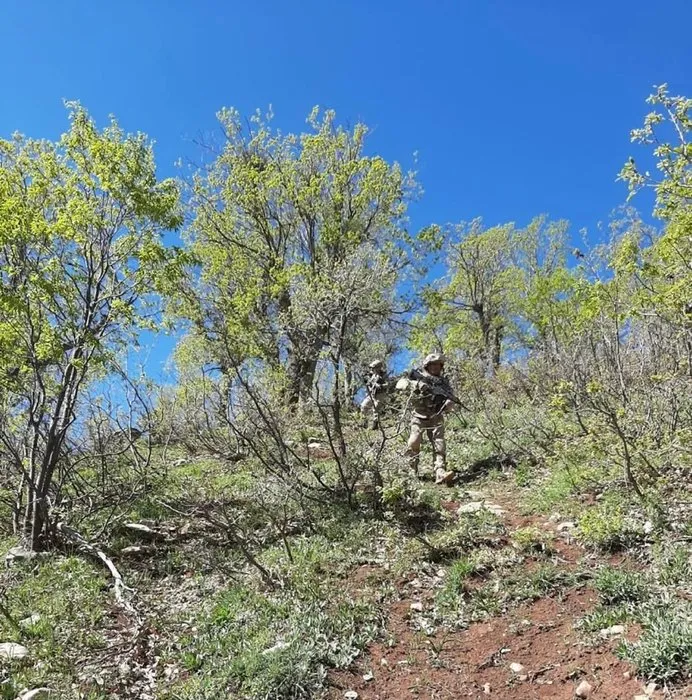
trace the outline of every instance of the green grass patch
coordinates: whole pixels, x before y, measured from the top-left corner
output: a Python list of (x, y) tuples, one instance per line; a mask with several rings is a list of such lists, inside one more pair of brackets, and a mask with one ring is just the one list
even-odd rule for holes
[(646, 579), (643, 574), (625, 569), (607, 566), (600, 569), (594, 579), (594, 586), (599, 593), (601, 601), (607, 605), (617, 605), (623, 603), (637, 603), (646, 599), (649, 595), (650, 590)]
[(663, 683), (679, 681), (692, 676), (692, 606), (682, 606), (678, 605), (655, 609), (647, 614), (642, 620), (643, 630), (639, 640), (634, 643), (623, 643), (619, 650), (620, 654), (634, 664), (639, 674), (646, 678)]
[(221, 697), (237, 697), (281, 699), (311, 697), (323, 687), (328, 668), (343, 668), (348, 666), (378, 631), (380, 622), (377, 610), (366, 604), (340, 599), (338, 595), (327, 598), (308, 600), (292, 595), (262, 593), (239, 585), (221, 595), (207, 618), (199, 621), (197, 634), (181, 641), (182, 652), (178, 661), (186, 670), (188, 676), (166, 691), (163, 697), (169, 698), (203, 700)]

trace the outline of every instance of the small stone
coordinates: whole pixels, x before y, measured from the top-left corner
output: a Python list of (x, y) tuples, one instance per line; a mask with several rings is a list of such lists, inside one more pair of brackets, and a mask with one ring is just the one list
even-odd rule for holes
[(389, 663), (386, 658), (382, 657), (380, 661), (380, 665), (383, 667), (385, 667), (389, 665)]
[(513, 673), (518, 674), (519, 674), (523, 671), (525, 667), (521, 664), (517, 662), (514, 662), (510, 664), (510, 669)]
[(16, 660), (23, 659), (29, 654), (29, 650), (25, 647), (19, 644), (12, 642), (7, 642), (3, 643), (0, 643), (0, 658)]
[(22, 547), (18, 546), (16, 547), (12, 547), (7, 553), (5, 558), (6, 566), (8, 567), (16, 561), (30, 561), (36, 557), (36, 552)]
[(372, 672), (369, 672), (363, 675), (363, 680), (367, 682), (372, 681), (374, 678), (374, 676)]
[(491, 687), (489, 683), (485, 683), (483, 687), (483, 691), (485, 693), (483, 694), (490, 695), (491, 691)]
[(467, 514), (479, 512), (483, 507), (483, 503), (479, 501), (476, 501), (461, 505), (458, 510), (458, 514)]
[(446, 576), (446, 572), (444, 569), (440, 569), (439, 571), (438, 569), (436, 576), (440, 579), (444, 578)]
[(348, 700), (356, 700), (359, 696), (357, 692), (352, 690), (348, 690), (344, 695), (344, 699), (345, 698)]
[(572, 521), (564, 521), (557, 526), (557, 531), (560, 532), (573, 529), (576, 527), (576, 523)]
[(582, 681), (578, 686), (575, 691), (575, 696), (582, 698), (588, 698), (591, 694), (592, 690), (592, 686), (586, 681)]
[(649, 520), (647, 520), (643, 525), (643, 530), (646, 535), (651, 534), (654, 528), (653, 523)]
[(40, 622), (41, 618), (40, 614), (35, 613), (30, 615), (30, 616), (19, 621), (19, 625), (24, 628), (32, 627)]
[(526, 674), (521, 674), (523, 675), (519, 675), (518, 677), (520, 681), (525, 681), (528, 679), (528, 675)]
[(273, 645), (273, 646), (262, 651), (262, 655), (270, 655), (276, 652), (284, 649), (291, 645), (284, 641), (279, 641)]
[(635, 696), (634, 695), (634, 700), (650, 700), (649, 696), (644, 694), (639, 694)]
[(631, 672), (629, 671), (627, 671), (623, 673), (623, 677), (625, 680), (629, 680), (631, 677)]
[(646, 686), (645, 691), (646, 695), (649, 696), (653, 696), (656, 690), (657, 686), (656, 682), (651, 682)]
[(52, 693), (52, 689), (45, 687), (41, 687), (34, 689), (25, 691), (18, 696), (16, 700), (39, 700), (43, 698), (49, 698), (51, 693)]
[(410, 609), (413, 611), (418, 612), (422, 612), (423, 610), (423, 606), (422, 602), (417, 601), (419, 602), (414, 602), (410, 604)]
[(625, 631), (625, 627), (622, 625), (614, 625), (614, 626), (600, 630), (600, 635), (603, 637), (607, 637), (619, 635), (623, 634)]

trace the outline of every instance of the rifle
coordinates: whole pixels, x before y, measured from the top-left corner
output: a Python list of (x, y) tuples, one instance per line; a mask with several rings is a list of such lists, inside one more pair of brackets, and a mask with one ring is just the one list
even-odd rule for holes
[(411, 369), (407, 375), (408, 378), (416, 381), (421, 381), (429, 387), (433, 395), (441, 396), (446, 399), (460, 406), (466, 410), (468, 410), (461, 400), (457, 398), (454, 394), (444, 388), (440, 382), (433, 381), (435, 378), (428, 375), (424, 375), (418, 369)]

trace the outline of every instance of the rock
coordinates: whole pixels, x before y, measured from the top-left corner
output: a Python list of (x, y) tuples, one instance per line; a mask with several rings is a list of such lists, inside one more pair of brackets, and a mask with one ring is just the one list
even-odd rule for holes
[(29, 650), (25, 647), (19, 644), (12, 642), (0, 643), (0, 658), (16, 660), (23, 659), (29, 654)]
[(33, 559), (38, 555), (33, 551), (20, 546), (16, 547), (12, 547), (7, 553), (5, 558), (6, 566), (8, 567), (17, 561), (29, 561)]
[(262, 651), (262, 655), (269, 655), (276, 652), (286, 648), (289, 646), (289, 643), (283, 641), (279, 641), (271, 647), (266, 649)]
[(19, 621), (19, 625), (24, 628), (30, 627), (37, 624), (41, 620), (41, 616), (37, 612), (28, 617), (23, 619)]
[(576, 527), (576, 523), (572, 521), (565, 521), (559, 524), (558, 523), (557, 528), (556, 528), (558, 532), (561, 532), (573, 529)]
[(372, 681), (374, 678), (374, 676), (371, 671), (363, 675), (363, 680), (367, 682)]
[(49, 698), (51, 693), (52, 693), (52, 689), (45, 687), (42, 687), (34, 689), (25, 691), (20, 694), (15, 700), (40, 700), (44, 698)]
[(646, 695), (649, 696), (653, 696), (656, 690), (657, 686), (656, 682), (651, 682), (646, 686), (645, 691)]
[(605, 637), (620, 635), (625, 632), (625, 627), (622, 625), (614, 625), (614, 626), (600, 630), (600, 636)]
[(348, 690), (344, 695), (344, 699), (345, 698), (348, 700), (356, 700), (359, 696), (357, 692), (352, 690)]
[(639, 694), (635, 696), (634, 695), (634, 700), (650, 700), (650, 698), (648, 695), (644, 694)]
[(438, 570), (436, 576), (437, 578), (442, 579), (445, 577), (447, 572), (443, 569), (439, 569), (441, 570)]
[(514, 662), (510, 664), (510, 669), (513, 673), (518, 674), (519, 674), (523, 671), (525, 667), (521, 664), (516, 662)]
[(649, 534), (653, 531), (654, 527), (651, 521), (647, 520), (643, 525), (643, 529), (644, 533), (648, 535)]
[(485, 693), (483, 694), (490, 695), (491, 691), (491, 687), (489, 683), (485, 683), (483, 687), (483, 691)]
[(528, 675), (526, 674), (521, 674), (523, 675), (519, 675), (518, 677), (520, 681), (525, 681), (528, 679)]
[(483, 509), (483, 502), (478, 501), (474, 501), (469, 503), (461, 505), (457, 511), (459, 515), (466, 514), (474, 513), (478, 512)]
[(498, 505), (490, 503), (486, 503), (481, 501), (474, 501), (461, 505), (457, 511), (458, 515), (471, 514), (479, 512), (484, 509), (498, 516), (504, 515), (505, 511)]
[(421, 602), (417, 601), (410, 604), (410, 609), (413, 611), (418, 612), (422, 612), (423, 610), (423, 605)]
[(578, 697), (583, 698), (588, 698), (591, 694), (592, 690), (592, 686), (586, 681), (582, 681), (576, 689), (574, 694)]
[(629, 680), (631, 677), (631, 672), (627, 671), (623, 673), (623, 677), (625, 680)]
[(381, 658), (380, 665), (383, 667), (385, 667), (389, 665), (389, 663), (385, 657)]

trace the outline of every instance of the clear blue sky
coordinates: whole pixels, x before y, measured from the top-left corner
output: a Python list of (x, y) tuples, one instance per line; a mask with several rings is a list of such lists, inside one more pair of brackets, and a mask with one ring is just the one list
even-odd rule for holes
[(0, 54), (3, 76), (0, 98), (0, 137), (19, 129), (30, 136), (56, 138), (67, 125), (62, 99), (79, 99), (102, 124), (109, 112), (115, 114), (127, 131), (144, 130), (157, 141), (157, 158), (161, 175), (175, 175), (174, 160), (196, 154), (190, 140), (201, 130), (213, 129), (216, 110), (233, 105), (246, 112), (273, 104), (277, 124), (284, 130), (303, 129), (305, 117), (314, 104), (335, 109), (343, 121), (363, 120), (375, 129), (369, 148), (410, 167), (416, 150), (424, 198), (412, 209), (412, 226), (482, 217), (490, 224), (513, 219), (522, 225), (541, 211), (591, 230), (625, 199), (625, 188), (614, 178), (630, 152), (629, 130), (639, 125), (647, 107), (643, 102), (654, 83), (668, 82), (673, 93), (692, 94), (691, 0), (584, 0), (575, 3), (552, 0), (402, 0), (280, 1), (142, 0), (92, 1), (4, 0), (0, 17)]

